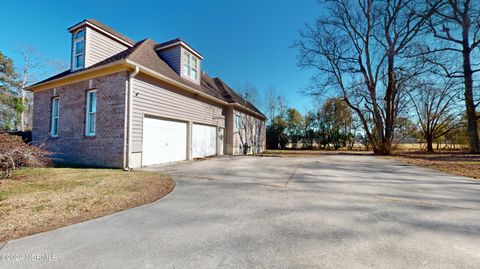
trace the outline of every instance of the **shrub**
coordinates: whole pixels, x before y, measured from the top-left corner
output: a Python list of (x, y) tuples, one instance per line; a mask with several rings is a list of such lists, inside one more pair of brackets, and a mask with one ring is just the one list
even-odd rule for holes
[(50, 153), (40, 147), (36, 147), (25, 143), (21, 137), (4, 133), (0, 133), (0, 179), (9, 178), (12, 174), (12, 172), (21, 167), (43, 167), (51, 165), (51, 160), (49, 157)]

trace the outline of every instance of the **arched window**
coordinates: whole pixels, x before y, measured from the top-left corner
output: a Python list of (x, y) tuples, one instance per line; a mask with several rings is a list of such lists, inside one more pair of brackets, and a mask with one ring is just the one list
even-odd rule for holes
[(74, 38), (73, 44), (74, 42), (73, 55), (73, 69), (83, 68), (84, 67), (85, 57), (85, 31), (83, 28), (75, 33)]

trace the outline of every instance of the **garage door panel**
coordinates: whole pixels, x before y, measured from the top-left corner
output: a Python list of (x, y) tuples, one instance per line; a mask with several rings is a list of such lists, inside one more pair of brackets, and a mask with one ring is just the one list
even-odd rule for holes
[(192, 129), (192, 154), (193, 158), (198, 158), (216, 155), (217, 151), (216, 149), (217, 139), (217, 129), (216, 127), (198, 124), (193, 124)]
[(144, 118), (143, 137), (143, 158), (142, 165), (149, 165), (177, 161), (186, 160), (187, 142), (187, 123), (149, 118)]

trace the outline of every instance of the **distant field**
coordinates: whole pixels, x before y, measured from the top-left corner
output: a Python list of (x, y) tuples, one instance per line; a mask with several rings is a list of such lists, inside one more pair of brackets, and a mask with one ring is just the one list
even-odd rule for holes
[[(393, 145), (394, 150), (399, 151), (421, 151), (426, 150), (426, 143), (401, 143)], [(433, 144), (434, 150), (441, 151), (464, 151), (468, 150), (468, 145), (458, 144), (449, 144), (441, 143), (439, 144)], [(290, 153), (296, 152), (298, 153), (300, 151), (304, 153), (309, 151), (314, 152), (321, 152), (326, 151), (328, 152), (336, 150), (319, 148), (314, 149), (301, 149), (301, 143), (298, 149), (275, 150), (266, 150), (269, 152), (277, 152), (277, 153), (282, 151)], [(366, 147), (360, 144), (356, 143), (351, 150), (343, 148), (336, 151), (366, 151)]]
[[(402, 151), (408, 150), (417, 151), (425, 150), (426, 148), (426, 144), (424, 143), (402, 143), (394, 146), (395, 150)], [(444, 150), (464, 150), (468, 148), (468, 146), (467, 145), (457, 144), (434, 144), (434, 149), (443, 151)]]
[[(434, 153), (428, 153), (423, 150), (424, 146), (420, 144), (402, 144), (403, 147), (397, 147), (396, 150), (392, 156), (385, 156), (385, 158), (399, 161), (419, 166), (430, 168), (457, 175), (469, 177), (480, 180), (480, 154), (470, 154), (465, 150), (438, 150)], [(372, 151), (361, 150), (358, 147), (353, 150), (268, 150), (258, 156), (272, 157), (302, 157), (328, 155), (345, 154), (354, 154), (358, 155), (367, 154), (372, 154)]]
[[(350, 150), (346, 148), (342, 148), (338, 150), (328, 149), (319, 149), (321, 148), (313, 149), (296, 149), (274, 150), (267, 150), (268, 153), (300, 153), (298, 152), (316, 154), (320, 152), (332, 152), (337, 151), (341, 152), (348, 151), (368, 151), (365, 146), (357, 144)], [(402, 143), (400, 144), (393, 145), (394, 151), (426, 151), (426, 143)], [(434, 150), (439, 151), (468, 151), (468, 145), (457, 144), (434, 144)]]

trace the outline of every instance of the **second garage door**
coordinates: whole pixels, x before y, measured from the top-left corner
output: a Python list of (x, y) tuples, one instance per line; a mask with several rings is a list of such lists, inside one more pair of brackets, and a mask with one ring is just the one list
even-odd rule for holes
[(143, 125), (143, 156), (142, 165), (149, 165), (177, 161), (186, 160), (187, 156), (187, 123), (145, 117)]
[(217, 141), (217, 129), (216, 127), (198, 124), (193, 124), (192, 129), (192, 154), (193, 158), (197, 158), (211, 156), (216, 155), (217, 151), (216, 149)]

